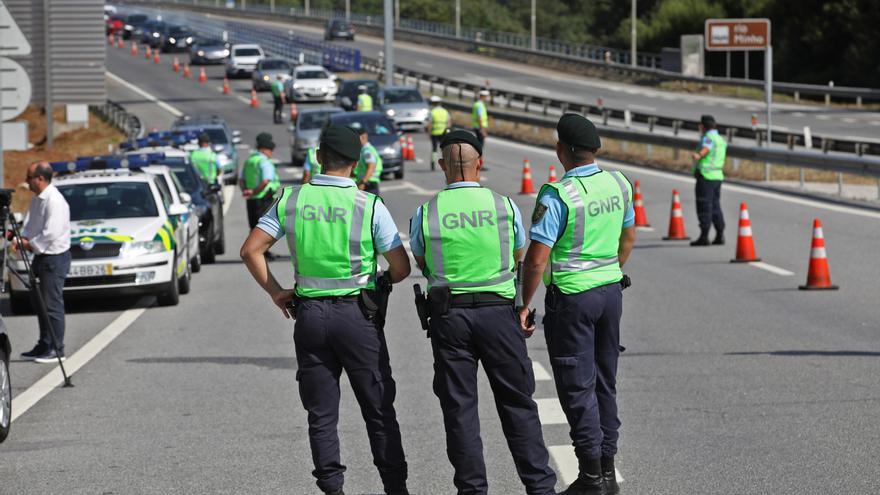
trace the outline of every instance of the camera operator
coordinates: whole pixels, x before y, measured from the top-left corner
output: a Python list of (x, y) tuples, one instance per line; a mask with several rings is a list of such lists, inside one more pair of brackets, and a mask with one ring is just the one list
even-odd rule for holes
[[(41, 315), (39, 319), (40, 340), (32, 350), (21, 354), (24, 359), (31, 359), (41, 363), (52, 363), (58, 360), (49, 331), (49, 322), (55, 334), (58, 354), (64, 360), (65, 310), (63, 296), (64, 283), (71, 265), (70, 241), (71, 237), (69, 205), (59, 190), (51, 184), (53, 170), (46, 161), (32, 163), (28, 168), (26, 180), (30, 190), (34, 193), (29, 208), (22, 233), (22, 244), (16, 248), (33, 252), (35, 256), (32, 263), (34, 274), (39, 280), (40, 289), (47, 308), (48, 321)], [(31, 298), (37, 308), (36, 295), (32, 290)]]

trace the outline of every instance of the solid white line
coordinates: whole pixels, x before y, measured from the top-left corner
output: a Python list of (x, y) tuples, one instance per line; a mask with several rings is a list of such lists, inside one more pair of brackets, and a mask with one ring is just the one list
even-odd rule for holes
[(250, 99), (248, 98), (246, 98), (240, 95), (235, 95), (236, 98), (246, 104), (250, 105), (251, 103)]
[(223, 210), (224, 218), (227, 213), (234, 198), (235, 186), (233, 185), (225, 185), (223, 189), (223, 199), (224, 201)]
[(534, 377), (536, 381), (547, 381), (552, 380), (552, 376), (550, 374), (543, 366), (540, 362), (536, 361), (532, 361), (533, 371)]
[[(724, 189), (760, 197), (832, 211), (871, 218), (880, 219), (880, 212), (872, 211), (797, 197), (736, 184), (725, 184)], [(683, 176), (663, 171), (628, 165), (611, 160), (602, 160), (602, 162), (609, 164), (616, 168), (630, 173), (657, 177), (682, 183), (693, 184), (692, 177)], [(497, 143), (534, 153), (542, 153), (550, 157), (555, 157), (555, 151), (540, 148), (496, 137), (492, 139), (492, 143)]]
[[(65, 361), (65, 369), (69, 376), (75, 373), (92, 359), (124, 331), (146, 311), (143, 307), (125, 311)], [(63, 383), (62, 375), (59, 366), (54, 366), (49, 372), (23, 392), (13, 398), (11, 420), (13, 421), (25, 413), (39, 401)]]
[(550, 92), (544, 89), (531, 86), (525, 86), (525, 90), (526, 89), (532, 92), (542, 94), (549, 94)]
[(637, 231), (652, 232), (656, 230), (652, 227), (639, 226), (635, 228)]
[(417, 65), (422, 67), (429, 68), (429, 69), (433, 67), (433, 65), (425, 62), (419, 61), (416, 62)]
[[(556, 466), (556, 471), (560, 482), (564, 485), (568, 485), (575, 481), (578, 475), (578, 462), (574, 452), (574, 448), (570, 445), (556, 445), (554, 446), (548, 446), (548, 450), (553, 461)], [(625, 481), (619, 470), (615, 469), (617, 482), (621, 483)]]
[(108, 71), (105, 73), (110, 78), (134, 92), (154, 103), (161, 108), (167, 111), (177, 118), (184, 115), (180, 110), (160, 100), (156, 97), (137, 86), (136, 86)]
[(567, 419), (557, 398), (546, 398), (544, 399), (536, 399), (535, 401), (538, 407), (540, 421), (542, 425), (567, 424)]
[(761, 262), (749, 262), (748, 265), (782, 276), (792, 276), (796, 274), (790, 271), (767, 263)]

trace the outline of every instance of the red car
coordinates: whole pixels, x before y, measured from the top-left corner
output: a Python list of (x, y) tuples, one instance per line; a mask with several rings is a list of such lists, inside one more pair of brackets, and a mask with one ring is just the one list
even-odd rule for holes
[(116, 34), (124, 29), (125, 22), (124, 21), (124, 16), (118, 15), (110, 15), (106, 22), (106, 34)]

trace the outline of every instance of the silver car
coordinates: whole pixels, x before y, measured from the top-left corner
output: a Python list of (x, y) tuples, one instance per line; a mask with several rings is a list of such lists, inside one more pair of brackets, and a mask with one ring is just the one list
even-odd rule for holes
[(230, 53), (229, 44), (220, 40), (197, 40), (189, 50), (190, 65), (215, 64), (223, 64)]
[(310, 147), (317, 147), (321, 132), (324, 126), (328, 121), (330, 115), (344, 111), (340, 108), (336, 107), (322, 107), (320, 108), (311, 108), (300, 111), (295, 124), (291, 126), (291, 161), (293, 165), (298, 166), (304, 162), (307, 152)]
[(271, 82), (277, 79), (278, 74), (282, 76), (281, 82), (284, 84), (290, 79), (293, 72), (293, 67), (289, 62), (283, 59), (271, 58), (267, 58), (259, 61), (252, 75), (252, 86), (255, 91), (266, 91), (270, 89)]
[(423, 129), (428, 122), (430, 110), (427, 102), (415, 87), (389, 86), (380, 91), (378, 97), (378, 106), (387, 117), (393, 120), (397, 127), (402, 130), (412, 130)]

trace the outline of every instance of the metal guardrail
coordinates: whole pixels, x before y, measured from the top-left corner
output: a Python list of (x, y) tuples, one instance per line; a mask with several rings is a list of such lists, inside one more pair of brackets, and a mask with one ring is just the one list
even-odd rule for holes
[(90, 106), (90, 108), (93, 112), (111, 125), (125, 134), (127, 141), (143, 137), (144, 131), (141, 121), (136, 115), (129, 113), (120, 105), (109, 100), (105, 104)]

